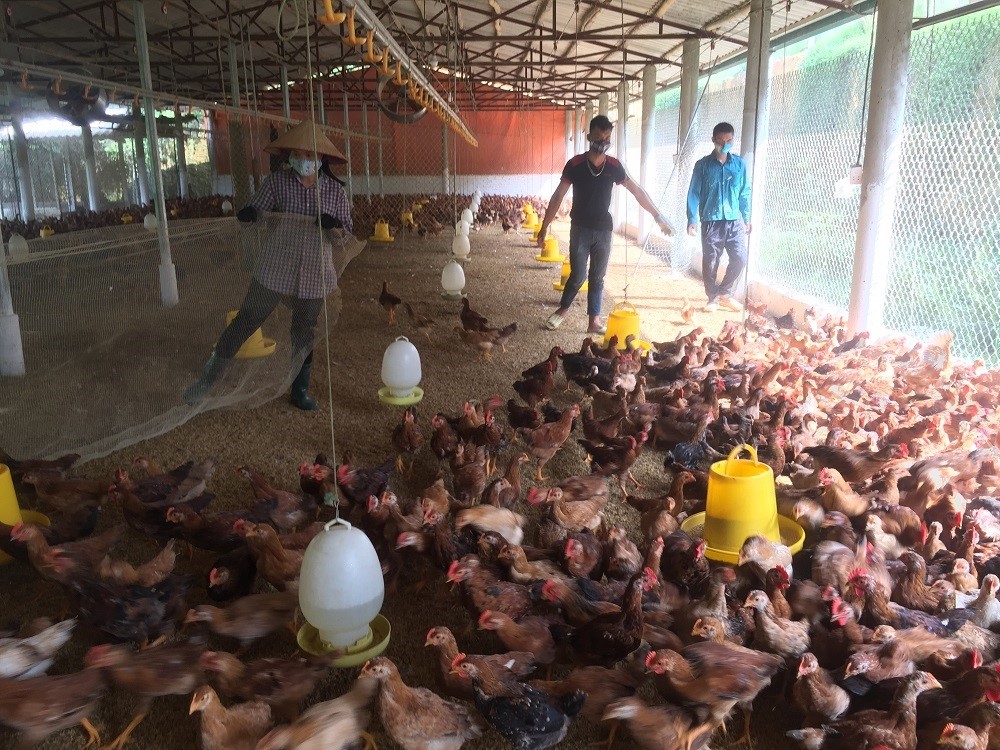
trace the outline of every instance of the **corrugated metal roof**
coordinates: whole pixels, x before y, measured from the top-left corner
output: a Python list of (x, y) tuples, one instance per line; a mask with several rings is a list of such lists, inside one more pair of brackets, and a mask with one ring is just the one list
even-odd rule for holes
[[(700, 37), (702, 67), (746, 50), (750, 0), (416, 0), (369, 0), (373, 9), (408, 54), (433, 75), (443, 89), (459, 89), (450, 70), (510, 92), (514, 107), (584, 102), (606, 91), (614, 101), (622, 74), (635, 91), (644, 65), (655, 64), (660, 86), (677, 80), (683, 39)], [(290, 66), (292, 79), (304, 79), (308, 54), (312, 69), (335, 79), (365, 51), (340, 44), (343, 28), (315, 26), (313, 18), (294, 16), (295, 1), (286, 3), (280, 26), (287, 40), (278, 38), (278, 4), (270, 0), (230, 0), (228, 17), (214, 1), (144, 0), (156, 90), (211, 99), (223, 99), (230, 89), (226, 51), (231, 38), (238, 44), (238, 75), (265, 96), (268, 106), (274, 105), (282, 60)], [(138, 84), (130, 3), (109, 0), (64, 4), (51, 0), (11, 3), (12, 14), (3, 18), (8, 56), (20, 56), (21, 60), (129, 84)], [(837, 0), (780, 0), (773, 10), (773, 35), (836, 12)], [(376, 76), (357, 77), (356, 94), (371, 95)], [(477, 106), (470, 93), (480, 88), (465, 85), (467, 99), (458, 106)], [(311, 49), (304, 44), (306, 23), (314, 35)]]

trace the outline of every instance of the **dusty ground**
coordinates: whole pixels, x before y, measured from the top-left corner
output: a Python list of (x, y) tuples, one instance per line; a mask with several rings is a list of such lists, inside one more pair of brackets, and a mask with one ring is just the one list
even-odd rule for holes
[[(255, 409), (208, 412), (172, 431), (80, 467), (80, 474), (104, 478), (139, 454), (172, 466), (190, 457), (217, 456), (218, 470), (210, 485), (222, 506), (246, 502), (251, 495), (234, 468), (241, 463), (252, 464), (282, 487), (296, 487), (296, 465), (320, 451), (331, 451), (328, 388), (332, 393), (337, 455), (349, 447), (358, 461), (371, 466), (391, 455), (389, 436), (401, 413), (377, 401), (382, 351), (396, 336), (408, 335), (421, 350), (425, 399), (419, 407), (422, 422), (437, 411), (455, 411), (465, 399), (514, 395), (510, 385), (522, 369), (541, 360), (555, 343), (569, 349), (580, 346), (586, 322), (581, 300), (559, 332), (545, 332), (540, 325), (559, 299), (551, 284), (558, 276), (560, 266), (539, 264), (525, 235), (505, 237), (495, 228), (472, 236), (473, 255), (466, 267), (468, 293), (476, 309), (500, 325), (516, 320), (520, 328), (505, 354), (498, 354), (492, 364), (480, 364), (452, 330), (458, 322), (458, 303), (443, 301), (439, 295), (440, 270), (450, 252), (450, 239), (400, 240), (389, 246), (372, 245), (350, 265), (342, 281), (343, 308), (329, 347), (332, 378), (326, 376), (325, 355), (318, 352), (313, 388), (321, 403), (320, 411), (308, 415), (279, 399)], [(429, 627), (443, 623), (459, 634), (470, 620), (454, 594), (439, 580), (416, 596), (400, 593), (387, 599), (382, 611), (394, 627), (389, 652), (409, 684), (433, 686), (436, 660), (422, 645)], [(669, 269), (647, 258), (630, 288), (630, 298), (642, 312), (644, 337), (659, 341), (676, 336), (682, 299), (701, 300), (699, 282), (670, 274)], [(4, 620), (21, 621), (40, 615), (58, 617), (64, 602), (58, 586), (42, 582), (30, 567), (16, 563), (0, 568)], [(195, 748), (197, 720), (187, 715), (188, 697), (158, 698), (148, 719), (135, 733), (129, 748)], [(438, 320), (434, 344), (428, 344), (404, 322), (391, 329), (376, 301), (382, 279), (387, 279), (396, 293)], [(783, 735), (790, 719), (776, 716), (775, 701), (766, 695), (758, 702), (754, 735), (758, 748), (788, 747)], [(126, 725), (135, 701), (113, 690), (92, 719), (108, 741)], [(437, 464), (428, 452), (418, 458), (413, 480), (395, 479), (392, 487), (400, 497), (414, 496), (431, 481)], [(637, 462), (636, 473), (651, 496), (667, 488), (660, 453), (648, 452)], [(551, 480), (585, 472), (582, 450), (572, 441), (545, 469)], [(355, 670), (333, 671), (311, 697), (315, 702), (340, 695), (354, 677)], [(81, 634), (63, 651), (54, 671), (79, 670), (82, 654), (93, 641)], [(289, 655), (296, 649), (289, 635), (281, 634), (256, 644), (246, 656)], [(624, 247), (617, 247), (607, 282), (608, 310), (625, 283)], [(605, 729), (576, 721), (562, 748), (585, 748)], [(151, 555), (153, 546), (131, 532), (120, 554), (138, 561)], [(51, 738), (42, 748), (80, 748), (84, 734), (70, 729)], [(477, 632), (460, 640), (461, 647), (482, 653), (497, 646), (488, 633)], [(612, 519), (635, 529), (638, 514), (617, 500), (607, 508)], [(180, 568), (202, 578), (212, 557), (197, 554), (192, 562), (182, 561)], [(715, 334), (725, 318), (724, 314), (699, 315), (695, 322)], [(492, 731), (467, 747), (502, 747), (506, 744)], [(117, 509), (108, 506), (101, 526), (120, 521)], [(14, 748), (12, 734), (0, 729), (0, 749)], [(393, 747), (374, 720), (372, 725), (381, 747)], [(560, 407), (578, 395), (576, 391), (556, 396)], [(213, 637), (211, 646), (231, 649), (234, 644)], [(205, 597), (199, 584), (192, 603)], [(634, 746), (625, 735), (617, 746)], [(561, 226), (556, 233), (566, 238), (569, 227)], [(637, 249), (633, 244), (628, 254), (634, 264)], [(727, 742), (720, 736), (712, 746), (723, 747)]]

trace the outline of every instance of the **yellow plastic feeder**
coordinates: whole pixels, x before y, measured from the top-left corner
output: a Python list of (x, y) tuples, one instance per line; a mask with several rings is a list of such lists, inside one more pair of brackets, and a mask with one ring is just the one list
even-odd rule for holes
[(635, 307), (626, 300), (617, 304), (608, 317), (607, 326), (604, 342), (604, 347), (608, 346), (612, 336), (617, 336), (617, 349), (622, 350), (626, 349), (626, 340), (630, 335), (635, 337), (633, 344), (648, 350), (652, 345), (640, 339), (640, 317)]
[[(258, 328), (244, 343), (235, 355), (236, 359), (245, 359), (258, 358), (272, 355), (276, 348), (276, 341), (263, 336), (262, 329)], [(230, 311), (227, 315), (227, 325), (231, 323), (238, 313), (238, 311)]]
[(376, 222), (375, 227), (374, 234), (370, 237), (370, 241), (389, 243), (394, 242), (394, 237), (390, 235), (388, 222), (384, 220), (380, 220)]
[(527, 231), (536, 235), (542, 224), (537, 214), (531, 214), (528, 218), (524, 228)]
[[(559, 281), (553, 283), (553, 289), (556, 291), (563, 291), (568, 281), (571, 271), (570, 263), (568, 258), (564, 258), (561, 270), (561, 277)], [(587, 291), (589, 287), (589, 281), (585, 280), (579, 291)]]
[[(535, 259), (540, 262), (551, 263), (561, 263), (566, 259), (560, 254), (558, 240), (554, 237), (550, 236), (546, 238), (543, 249), (541, 254), (535, 256)], [(537, 243), (537, 233), (533, 241)]]
[[(693, 536), (701, 536), (706, 542), (706, 556), (712, 560), (732, 564), (738, 563), (740, 549), (749, 536), (761, 535), (774, 542), (780, 542), (789, 548), (793, 554), (801, 550), (805, 539), (805, 532), (796, 522), (777, 513), (774, 474), (769, 466), (757, 460), (757, 452), (752, 446), (744, 445), (733, 449), (726, 460), (715, 462), (710, 468), (705, 512), (695, 514), (684, 521), (681, 528)], [(737, 458), (744, 449), (750, 453), (752, 460)]]
[(53, 236), (56, 232), (52, 227), (48, 225), (44, 225), (39, 232), (39, 236), (42, 238), (48, 238)]

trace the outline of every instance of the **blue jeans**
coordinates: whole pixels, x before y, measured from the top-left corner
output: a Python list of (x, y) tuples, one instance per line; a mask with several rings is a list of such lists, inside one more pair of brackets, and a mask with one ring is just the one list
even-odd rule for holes
[(584, 281), (589, 281), (588, 294), (588, 316), (599, 316), (601, 312), (604, 282), (612, 246), (612, 230), (599, 230), (571, 225), (569, 249), (571, 272), (562, 295), (560, 307), (565, 309), (570, 307)]

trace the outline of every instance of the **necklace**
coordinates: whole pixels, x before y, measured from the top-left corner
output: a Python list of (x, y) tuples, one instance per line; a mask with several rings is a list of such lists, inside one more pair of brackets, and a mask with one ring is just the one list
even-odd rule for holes
[(589, 170), (592, 176), (599, 177), (603, 172), (607, 162), (606, 158), (601, 167), (598, 171), (594, 171), (593, 166), (588, 157), (587, 159), (585, 159)]

